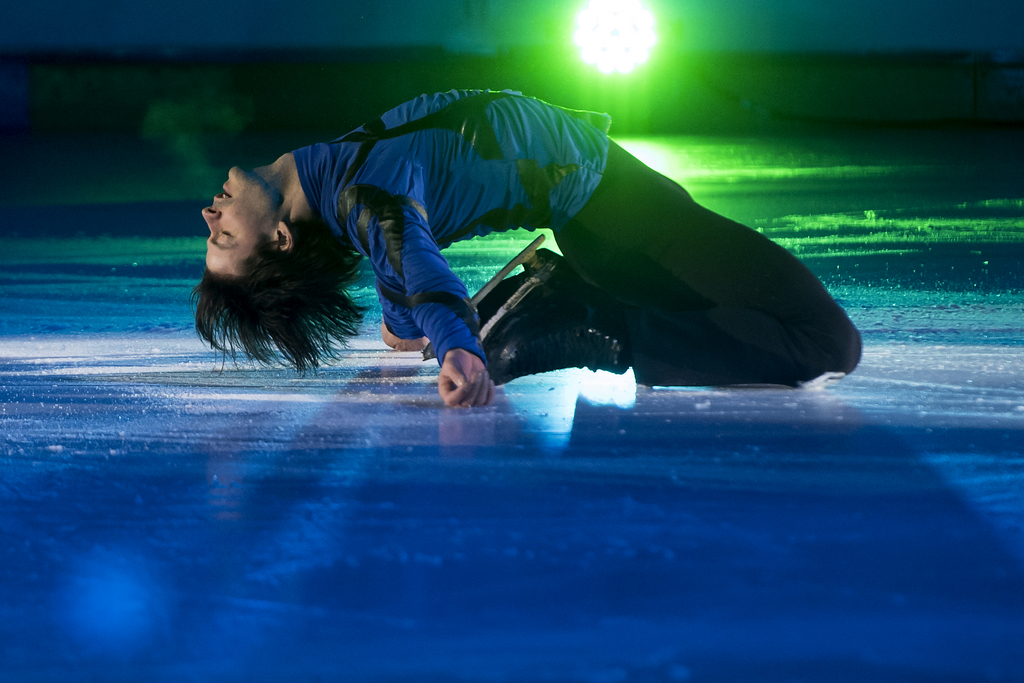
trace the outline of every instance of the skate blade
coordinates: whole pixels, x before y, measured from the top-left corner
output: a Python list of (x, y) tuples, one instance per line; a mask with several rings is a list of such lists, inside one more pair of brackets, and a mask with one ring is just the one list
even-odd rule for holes
[(538, 248), (545, 241), (545, 235), (541, 234), (534, 240), (507, 264), (478, 291), (470, 300), (474, 307), (481, 301), (503, 280), (517, 267), (525, 262), (529, 261)]
[(490, 331), (506, 314), (517, 306), (533, 289), (547, 281), (550, 277), (555, 264), (553, 262), (543, 263), (533, 258), (526, 261), (531, 263), (533, 272), (526, 280), (492, 316), (482, 328), (480, 334), (481, 344)]

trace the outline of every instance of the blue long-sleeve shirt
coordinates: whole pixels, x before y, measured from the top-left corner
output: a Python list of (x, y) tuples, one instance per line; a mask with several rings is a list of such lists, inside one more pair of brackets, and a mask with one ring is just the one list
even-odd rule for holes
[(548, 227), (558, 230), (582, 208), (598, 184), (607, 159), (607, 116), (567, 110), (512, 92), (452, 91), (417, 98), (395, 108), (334, 142), (316, 144), (293, 151), (300, 181), (309, 203), (337, 236), (370, 259), (385, 320), (397, 337), (408, 338), (429, 337), (440, 363), (449, 349), (464, 348), (486, 360), (472, 327), (466, 289), (439, 251), (454, 241), (518, 227), (529, 229)]

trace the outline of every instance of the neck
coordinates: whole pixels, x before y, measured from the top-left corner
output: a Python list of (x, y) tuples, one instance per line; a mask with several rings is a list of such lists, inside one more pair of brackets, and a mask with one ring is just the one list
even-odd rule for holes
[(316, 215), (309, 204), (301, 185), (292, 153), (287, 153), (270, 165), (253, 169), (259, 175), (279, 193), (281, 202), (279, 208), (281, 219), (290, 224), (315, 219)]

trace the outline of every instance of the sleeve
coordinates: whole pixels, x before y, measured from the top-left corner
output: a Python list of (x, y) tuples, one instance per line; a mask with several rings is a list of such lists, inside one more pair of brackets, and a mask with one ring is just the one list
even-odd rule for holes
[(378, 297), (382, 307), (382, 312), (384, 321), (392, 333), (402, 339), (417, 339), (426, 335), (417, 325), (411, 314), (411, 310), (406, 307), (392, 302), (383, 295), (378, 284), (376, 288)]
[(400, 337), (413, 338), (426, 335), (432, 343), (439, 363), (452, 348), (463, 348), (477, 355), (486, 364), (486, 358), (478, 340), (478, 320), (469, 302), (465, 286), (451, 270), (428, 227), (426, 211), (420, 203), (408, 197), (392, 195), (379, 187), (368, 185), (353, 185), (346, 189), (338, 202), (348, 217), (349, 231), (361, 244), (370, 261), (377, 278), (376, 286), (386, 321)]

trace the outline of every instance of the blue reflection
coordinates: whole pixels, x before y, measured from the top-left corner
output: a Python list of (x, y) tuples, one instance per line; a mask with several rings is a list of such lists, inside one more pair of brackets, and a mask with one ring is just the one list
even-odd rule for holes
[(99, 548), (77, 562), (64, 587), (62, 596), (57, 605), (57, 619), (86, 654), (107, 654), (125, 657), (131, 656), (150, 643), (157, 632), (167, 625), (167, 609), (158, 586), (142, 560)]

